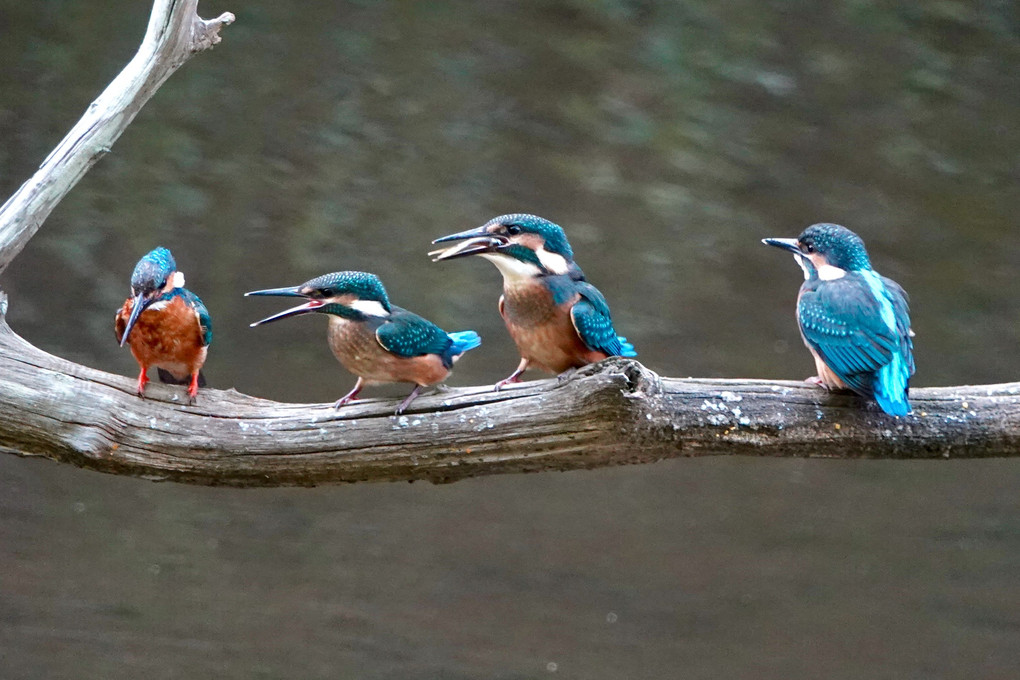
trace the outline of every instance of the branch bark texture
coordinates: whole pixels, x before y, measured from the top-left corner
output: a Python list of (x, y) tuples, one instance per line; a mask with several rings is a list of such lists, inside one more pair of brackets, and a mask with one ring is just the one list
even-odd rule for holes
[(335, 410), (328, 404), (282, 404), (227, 391), (204, 388), (195, 407), (182, 404), (182, 389), (151, 383), (144, 401), (135, 395), (133, 380), (80, 366), (41, 352), (0, 324), (0, 452), (43, 457), (99, 471), (206, 485), (257, 486), (317, 485), (343, 482), (417, 480), (445, 482), (486, 474), (580, 469), (649, 462), (677, 456), (728, 455), (905, 458), (1020, 456), (1020, 383), (991, 386), (916, 389), (912, 394), (915, 415), (895, 419), (849, 395), (835, 395), (805, 383), (750, 380), (685, 380), (660, 378), (633, 360), (611, 359), (578, 371), (570, 379), (536, 381), (493, 393), (491, 386), (455, 389), (418, 398), (404, 416), (393, 416), (394, 400), (370, 400)]

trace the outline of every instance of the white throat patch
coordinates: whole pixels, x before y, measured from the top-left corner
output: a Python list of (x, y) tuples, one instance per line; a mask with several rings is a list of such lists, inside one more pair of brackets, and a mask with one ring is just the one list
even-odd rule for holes
[(801, 268), (803, 272), (804, 278), (806, 280), (810, 279), (810, 269), (807, 262), (805, 257), (799, 254), (794, 253), (794, 257), (796, 262)]
[(847, 271), (829, 264), (825, 264), (818, 268), (818, 274), (820, 279), (824, 281), (830, 281), (842, 278), (846, 275)]
[(184, 274), (180, 271), (176, 271), (173, 275), (171, 281), (171, 288), (183, 288), (185, 285), (185, 279)]
[(510, 256), (492, 253), (481, 253), (480, 256), (494, 263), (503, 276), (505, 283), (511, 283), (527, 281), (541, 275), (541, 270), (535, 265), (518, 260)]
[(544, 267), (554, 274), (561, 275), (567, 273), (568, 269), (567, 260), (562, 256), (547, 250), (542, 246), (536, 250), (537, 257)]
[(385, 317), (391, 315), (380, 302), (372, 300), (362, 300), (358, 299), (351, 302), (345, 305), (368, 316), (381, 317)]

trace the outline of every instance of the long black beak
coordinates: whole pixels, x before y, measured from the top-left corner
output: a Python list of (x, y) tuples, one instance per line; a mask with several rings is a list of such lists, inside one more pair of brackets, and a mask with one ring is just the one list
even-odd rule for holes
[(434, 262), (490, 252), (495, 252), (507, 244), (507, 240), (502, 238), (490, 235), (472, 237), (460, 243), (450, 247), (436, 250), (429, 252)]
[[(270, 316), (250, 324), (253, 327), (285, 318), (315, 311), (327, 303), (322, 299), (308, 299), (305, 303)], [(269, 289), (247, 292), (244, 296), (271, 296), (294, 297), (307, 297), (305, 293), (300, 292), (301, 286)]]
[(432, 241), (433, 244), (443, 242), (467, 239), (486, 236), (491, 237), (492, 235), (487, 232), (483, 226), (476, 228), (441, 237)]
[(151, 300), (147, 300), (144, 292), (140, 292), (134, 298), (133, 307), (120, 342), (120, 346), (123, 347), (127, 341), (130, 334), (142, 311), (150, 304)]
[(306, 297), (308, 296), (300, 292), (300, 286), (293, 286), (291, 287), (287, 287), (270, 289), (266, 289), (248, 292), (245, 293), (244, 296), (277, 296), (300, 297)]
[(792, 252), (798, 255), (802, 255), (798, 240), (791, 238), (766, 238), (761, 241), (767, 245), (778, 247)]
[(306, 303), (283, 311), (250, 324), (250, 327), (254, 327), (289, 317), (315, 311), (326, 304), (325, 300), (313, 299), (309, 299)]
[(451, 247), (434, 250), (429, 253), (434, 262), (490, 252), (494, 252), (506, 245), (510, 241), (505, 237), (491, 234), (483, 227), (477, 228), (445, 236), (434, 240), (433, 243), (438, 243), (459, 240), (464, 242)]

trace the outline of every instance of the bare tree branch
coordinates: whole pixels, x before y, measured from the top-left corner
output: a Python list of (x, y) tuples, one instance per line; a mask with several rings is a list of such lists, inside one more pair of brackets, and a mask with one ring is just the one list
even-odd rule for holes
[[(851, 396), (832, 395), (804, 383), (737, 380), (663, 380), (632, 360), (611, 359), (581, 370), (569, 379), (531, 382), (496, 393), (489, 387), (464, 388), (419, 398), (403, 417), (392, 416), (393, 401), (370, 400), (336, 411), (326, 404), (281, 404), (227, 391), (204, 389), (196, 406), (184, 406), (181, 388), (150, 384), (145, 401), (134, 395), (135, 381), (81, 366), (44, 353), (17, 336), (6, 324), (7, 297), (0, 291), (0, 452), (24, 456), (39, 456), (104, 472), (207, 485), (260, 486), (304, 485), (377, 480), (425, 480), (443, 482), (484, 474), (574, 469), (648, 462), (675, 456), (734, 455), (917, 458), (1011, 456), (1020, 454), (1020, 384), (914, 390), (915, 415), (895, 419)], [(57, 203), (112, 144), (162, 82), (192, 55), (219, 42), (218, 29), (234, 20), (230, 13), (206, 22), (196, 16), (197, 0), (156, 0), (142, 48), (31, 178), (0, 208), (0, 272), (11, 262)]]
[(56, 205), (98, 160), (109, 151), (114, 143), (161, 84), (194, 54), (210, 48), (220, 41), (219, 29), (234, 22), (234, 16), (226, 12), (216, 19), (205, 21), (197, 16), (197, 0), (156, 0), (141, 47), (132, 60), (88, 108), (83, 116), (45, 160), (37, 172), (14, 193), (0, 209), (0, 274), (27, 243)]
[(0, 452), (48, 458), (99, 471), (207, 485), (258, 486), (307, 485), (362, 481), (428, 480), (438, 483), (486, 474), (576, 469), (649, 462), (676, 456), (729, 455), (914, 458), (1011, 456), (1020, 454), (1020, 383), (992, 386), (919, 389), (912, 394), (916, 415), (895, 419), (851, 396), (829, 394), (820, 388), (796, 382), (661, 379), (633, 360), (611, 359), (577, 372), (571, 379), (530, 382), (496, 393), (489, 386), (457, 389), (418, 398), (403, 417), (392, 416), (393, 400), (369, 400), (335, 411), (329, 404), (282, 404), (228, 391), (204, 389), (196, 406), (183, 406), (181, 388), (150, 383), (145, 401), (135, 396), (133, 380), (83, 367), (46, 354), (21, 339), (0, 322)]

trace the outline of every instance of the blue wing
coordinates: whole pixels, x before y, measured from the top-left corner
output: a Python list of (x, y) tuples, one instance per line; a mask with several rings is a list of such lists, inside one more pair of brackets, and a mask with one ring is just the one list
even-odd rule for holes
[(600, 291), (587, 281), (574, 281), (572, 285), (581, 298), (571, 307), (571, 319), (574, 327), (585, 346), (594, 351), (599, 351), (611, 356), (637, 357), (633, 346), (625, 338), (618, 336), (613, 326), (608, 304)]
[[(798, 318), (803, 336), (811, 348), (815, 350), (825, 363), (848, 387), (867, 397), (877, 397), (876, 391), (887, 395), (889, 401), (906, 404), (905, 393), (909, 376), (913, 371), (906, 301), (899, 286), (887, 288), (877, 274), (850, 272), (838, 280), (806, 282), (798, 304)], [(896, 375), (878, 375), (887, 365), (893, 369)]]
[(376, 331), (376, 338), (383, 348), (396, 355), (403, 357), (412, 357), (433, 354), (443, 356), (445, 361), (453, 342), (449, 335), (433, 323), (409, 311), (393, 306), (391, 314), (383, 319)]
[(185, 288), (174, 288), (170, 292), (163, 295), (160, 299), (167, 300), (171, 300), (175, 297), (179, 297), (196, 312), (200, 329), (202, 335), (203, 345), (207, 346), (211, 344), (213, 336), (211, 317), (206, 307), (200, 298), (191, 291)]

